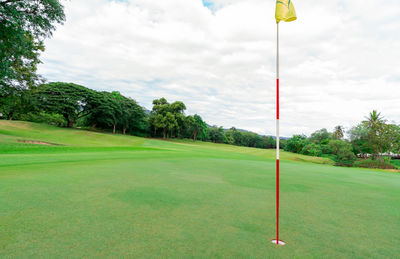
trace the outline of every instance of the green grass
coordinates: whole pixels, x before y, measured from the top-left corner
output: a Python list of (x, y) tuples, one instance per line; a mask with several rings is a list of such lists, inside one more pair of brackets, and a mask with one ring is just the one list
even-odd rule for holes
[[(144, 258), (358, 258), (396, 258), (400, 253), (400, 174), (376, 170), (334, 167), (329, 159), (309, 157), (283, 152), (281, 166), (281, 238), (289, 244), (279, 248), (269, 242), (275, 236), (275, 164), (273, 151), (191, 141), (166, 141), (58, 128), (35, 123), (0, 121), (0, 258), (79, 258), (83, 257)], [(55, 147), (21, 143), (16, 140), (33, 140), (61, 144)]]

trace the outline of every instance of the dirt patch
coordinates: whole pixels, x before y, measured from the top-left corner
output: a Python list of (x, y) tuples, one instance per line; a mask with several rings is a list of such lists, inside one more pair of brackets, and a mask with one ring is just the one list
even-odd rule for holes
[(19, 142), (31, 144), (47, 145), (60, 145), (58, 144), (52, 143), (40, 141), (26, 140), (17, 140), (17, 142)]
[(400, 173), (400, 170), (396, 169), (383, 169), (386, 171), (396, 173)]

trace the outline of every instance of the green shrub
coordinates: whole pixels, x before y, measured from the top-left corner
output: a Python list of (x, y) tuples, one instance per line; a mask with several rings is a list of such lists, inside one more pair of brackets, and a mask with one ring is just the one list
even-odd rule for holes
[(398, 168), (400, 168), (400, 160), (392, 160), (390, 161), (392, 165)]
[(395, 169), (397, 168), (393, 165), (387, 162), (383, 162), (378, 160), (367, 159), (363, 160), (355, 161), (354, 166), (359, 167), (370, 168), (389, 169)]
[(301, 151), (302, 154), (306, 155), (317, 156), (317, 157), (322, 155), (322, 149), (320, 145), (313, 143), (305, 145)]
[(330, 145), (328, 144), (323, 144), (321, 145), (322, 153), (325, 154), (332, 154), (332, 150)]
[(286, 151), (297, 153), (301, 153), (303, 149), (309, 142), (307, 139), (308, 138), (304, 135), (293, 135), (293, 137), (288, 140), (287, 140), (284, 151), (285, 150)]
[(52, 114), (48, 113), (41, 111), (43, 112), (35, 113), (29, 113), (21, 115), (19, 119), (21, 120), (34, 122), (41, 123), (46, 123), (51, 125), (60, 126), (66, 126), (67, 123), (63, 116), (59, 114)]
[(356, 159), (356, 157), (353, 152), (349, 149), (340, 149), (337, 153), (335, 160), (337, 165), (346, 166), (353, 166), (354, 162)]

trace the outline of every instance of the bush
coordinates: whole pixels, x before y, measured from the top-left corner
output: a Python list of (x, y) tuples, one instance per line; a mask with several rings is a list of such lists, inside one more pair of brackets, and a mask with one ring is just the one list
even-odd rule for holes
[(335, 159), (337, 165), (346, 166), (353, 166), (354, 162), (356, 159), (356, 157), (354, 153), (349, 149), (342, 149), (338, 151), (336, 156)]
[(400, 168), (400, 160), (391, 160), (391, 164), (396, 167), (399, 168)]
[(322, 154), (322, 149), (320, 145), (313, 143), (309, 144), (306, 144), (308, 145), (304, 146), (301, 152), (302, 154), (306, 155), (317, 156), (321, 156)]
[(65, 126), (68, 124), (67, 123), (63, 116), (59, 114), (52, 114), (44, 112), (39, 112), (41, 113), (29, 113), (21, 115), (19, 119), (21, 120), (34, 122), (41, 123), (46, 123), (51, 125), (60, 126)]
[(291, 139), (287, 140), (284, 151), (285, 150), (286, 151), (297, 153), (301, 153), (303, 149), (309, 142), (307, 139), (308, 138), (304, 135), (294, 135)]
[(395, 169), (397, 168), (393, 165), (387, 162), (383, 162), (378, 160), (366, 159), (364, 160), (355, 161), (354, 166), (358, 167), (369, 168), (390, 169)]
[(332, 150), (330, 145), (328, 144), (323, 144), (321, 145), (322, 153), (325, 154), (332, 154)]

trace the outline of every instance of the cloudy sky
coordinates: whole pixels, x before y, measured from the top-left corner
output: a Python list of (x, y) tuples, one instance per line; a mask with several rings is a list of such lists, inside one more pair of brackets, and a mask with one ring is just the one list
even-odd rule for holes
[[(141, 105), (151, 109), (151, 103), (154, 98), (165, 97), (169, 101), (182, 100), (187, 106), (187, 114), (200, 114), (208, 124), (247, 129), (262, 134), (275, 134), (275, 79), (276, 25), (274, 17), (275, 0), (77, 0), (63, 1), (67, 18), (65, 24), (58, 27), (52, 38), (46, 41), (46, 52), (42, 54), (42, 63), (38, 71), (50, 81), (74, 82), (97, 90), (118, 91), (137, 100)], [(400, 122), (400, 0), (332, 0), (326, 1), (298, 0), (293, 1), (299, 20), (289, 23), (280, 23), (281, 79), (281, 131), (284, 136), (302, 133), (309, 134), (320, 128), (330, 129), (339, 124), (348, 128), (362, 120), (371, 110), (377, 109), (390, 121)]]

